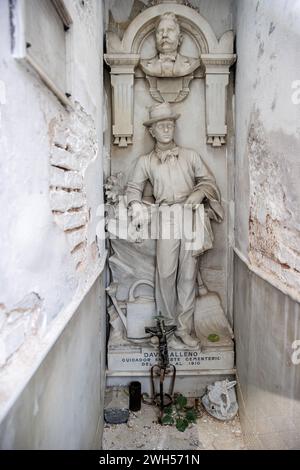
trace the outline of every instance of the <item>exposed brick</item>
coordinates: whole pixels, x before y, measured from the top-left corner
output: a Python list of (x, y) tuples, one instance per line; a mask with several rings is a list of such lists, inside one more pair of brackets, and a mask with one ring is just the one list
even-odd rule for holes
[(85, 202), (85, 198), (82, 192), (77, 192), (73, 191), (69, 192), (62, 190), (52, 190), (50, 193), (50, 197), (51, 207), (53, 211), (63, 212), (67, 211), (71, 209), (75, 209), (79, 208), (83, 206)]
[(84, 186), (84, 175), (87, 168), (92, 161), (96, 158), (97, 152), (97, 135), (93, 118), (86, 113), (81, 107), (76, 105), (75, 112), (68, 114), (65, 119), (57, 121), (54, 129), (53, 138), (54, 146), (53, 144), (50, 154), (50, 198), (52, 211), (54, 212), (55, 220), (59, 227), (66, 232), (69, 247), (76, 265), (76, 266), (86, 259), (86, 226), (89, 220), (88, 209), (86, 205), (86, 189)]
[(80, 170), (81, 166), (81, 160), (74, 154), (70, 152), (55, 146), (54, 145), (50, 158), (50, 163), (53, 165), (69, 170)]
[(64, 230), (72, 230), (72, 229), (84, 226), (87, 222), (87, 214), (84, 210), (79, 212), (68, 212), (60, 214), (56, 214), (55, 217), (57, 224)]
[(67, 238), (69, 246), (71, 251), (77, 246), (86, 240), (86, 231), (85, 227), (80, 229), (69, 232), (67, 232)]
[(65, 148), (66, 148), (67, 144), (67, 131), (64, 129), (60, 130), (56, 130), (54, 141), (54, 143), (60, 147)]
[(82, 189), (83, 183), (83, 178), (81, 174), (77, 172), (73, 171), (67, 171), (54, 167), (50, 167), (50, 184), (55, 187), (58, 187), (70, 189)]

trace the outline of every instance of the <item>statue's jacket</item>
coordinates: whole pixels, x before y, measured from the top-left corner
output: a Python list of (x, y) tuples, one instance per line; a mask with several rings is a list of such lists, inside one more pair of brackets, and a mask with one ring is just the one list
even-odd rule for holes
[(195, 58), (187, 57), (178, 53), (169, 60), (169, 56), (160, 54), (155, 56), (150, 59), (145, 59), (141, 60), (140, 64), (141, 68), (145, 74), (149, 76), (162, 77), (179, 77), (188, 75), (193, 73), (200, 65), (200, 60)]
[(190, 149), (175, 146), (171, 150), (163, 151), (157, 148), (153, 149), (149, 154), (139, 157), (136, 163), (132, 174), (127, 185), (127, 204), (130, 205), (133, 201), (142, 202), (143, 192), (147, 180), (152, 184), (155, 201), (158, 206), (170, 206), (176, 204), (184, 205), (188, 197), (191, 193), (200, 189), (204, 192), (205, 196), (204, 202), (205, 214), (206, 240), (203, 247), (198, 254), (212, 247), (213, 235), (209, 220), (210, 218), (220, 223), (223, 219), (223, 209), (221, 205), (221, 196), (214, 177), (198, 153)]

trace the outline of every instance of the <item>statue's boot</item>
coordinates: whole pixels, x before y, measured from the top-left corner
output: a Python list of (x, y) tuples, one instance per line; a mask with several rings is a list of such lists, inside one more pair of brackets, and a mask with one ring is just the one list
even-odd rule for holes
[(184, 347), (182, 343), (174, 336), (176, 335), (172, 335), (168, 340), (168, 348), (177, 350), (184, 349)]
[[(173, 334), (169, 339), (168, 337), (167, 343), (168, 347), (172, 348), (173, 349), (184, 349), (184, 347), (181, 341), (177, 339)], [(157, 345), (159, 344), (159, 340), (157, 336), (152, 336), (150, 340), (151, 344), (156, 346)]]
[(181, 339), (182, 342), (186, 345), (193, 348), (197, 347), (199, 344), (199, 340), (186, 333), (182, 333), (184, 334), (176, 334), (177, 337)]

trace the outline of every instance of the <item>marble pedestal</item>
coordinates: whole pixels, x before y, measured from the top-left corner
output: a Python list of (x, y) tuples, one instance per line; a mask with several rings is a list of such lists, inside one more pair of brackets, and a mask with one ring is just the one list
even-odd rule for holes
[[(228, 346), (203, 345), (201, 350), (186, 349), (182, 350), (169, 349), (169, 356), (171, 364), (175, 365), (176, 369), (176, 378), (174, 391), (182, 393), (187, 396), (195, 397), (203, 395), (208, 384), (212, 383), (217, 380), (230, 379), (235, 375), (233, 342)], [(150, 377), (150, 370), (151, 366), (158, 362), (158, 352), (157, 348), (144, 343), (143, 345), (133, 345), (109, 346), (108, 351), (108, 359), (107, 382), (107, 386), (120, 386), (128, 385), (131, 381), (136, 380), (140, 381), (142, 385), (142, 392), (152, 393)], [(169, 379), (166, 379), (166, 391), (169, 384)]]

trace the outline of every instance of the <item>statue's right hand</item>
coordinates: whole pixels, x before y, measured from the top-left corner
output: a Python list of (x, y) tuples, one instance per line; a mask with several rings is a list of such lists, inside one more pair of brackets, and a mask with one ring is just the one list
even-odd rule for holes
[(133, 202), (130, 207), (131, 209), (131, 222), (133, 226), (140, 230), (143, 226), (145, 222), (144, 217), (144, 213), (142, 204), (138, 202)]

